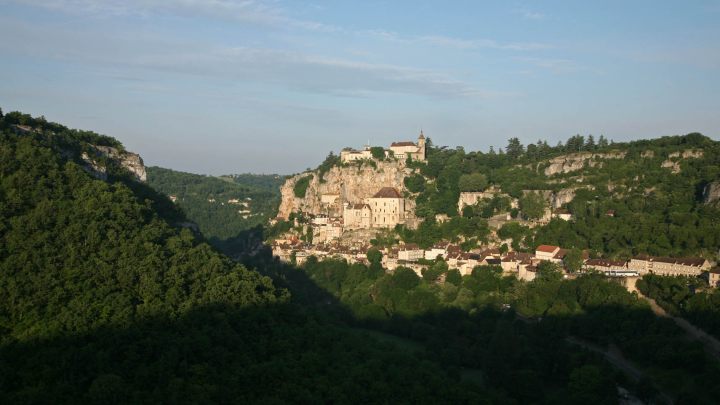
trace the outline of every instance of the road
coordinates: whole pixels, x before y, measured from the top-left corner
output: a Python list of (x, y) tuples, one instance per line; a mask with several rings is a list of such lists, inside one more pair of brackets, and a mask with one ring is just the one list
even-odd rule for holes
[(663, 308), (659, 306), (655, 300), (644, 295), (638, 291), (638, 296), (649, 302), (652, 310), (657, 316), (671, 318), (675, 324), (685, 331), (689, 338), (702, 343), (706, 352), (720, 361), (720, 341), (681, 317), (677, 317), (667, 313)]
[[(645, 377), (645, 373), (624, 357), (619, 348), (613, 344), (610, 344), (608, 348), (604, 348), (598, 345), (570, 336), (565, 339), (568, 343), (579, 346), (589, 350), (603, 355), (606, 360), (615, 367), (620, 370), (635, 382), (639, 381)], [(672, 397), (665, 392), (656, 387), (658, 390), (658, 394), (665, 404), (673, 404)]]

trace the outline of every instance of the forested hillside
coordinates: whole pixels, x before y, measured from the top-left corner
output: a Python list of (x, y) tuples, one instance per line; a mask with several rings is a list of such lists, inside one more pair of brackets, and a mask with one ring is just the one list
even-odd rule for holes
[[(428, 147), (428, 164), (413, 163), (417, 173), (405, 180), (407, 188), (416, 194), (417, 215), (426, 219), (418, 231), (399, 229), (400, 236), (405, 240), (427, 246), (449, 235), (465, 235), (466, 239), (486, 240), (490, 232), (486, 220), (495, 214), (508, 212), (521, 223), (508, 223), (500, 232), (501, 238), (511, 238), (515, 249), (531, 251), (539, 244), (555, 244), (568, 248), (589, 249), (593, 255), (624, 258), (641, 253), (672, 256), (700, 255), (713, 258), (720, 243), (720, 210), (717, 203), (709, 204), (704, 193), (710, 184), (720, 181), (720, 143), (698, 133), (625, 143), (611, 143), (602, 138), (597, 142), (591, 137), (575, 136), (553, 148), (543, 141), (524, 146), (515, 138), (510, 140), (505, 150), (484, 152), (465, 152), (462, 148)], [(554, 218), (546, 225), (530, 229), (522, 221), (540, 219), (546, 209), (553, 209), (542, 196), (562, 192), (575, 198), (560, 205), (573, 216), (572, 222)], [(458, 212), (458, 198), (461, 192), (477, 192), (493, 188), (505, 194)], [(455, 219), (444, 224), (435, 223), (435, 214), (445, 214)], [(518, 198), (519, 207), (511, 210), (509, 198)]]
[(242, 175), (221, 178), (187, 173), (151, 166), (148, 170), (148, 184), (155, 189), (175, 199), (175, 203), (183, 210), (189, 219), (197, 224), (205, 237), (211, 240), (224, 240), (235, 237), (240, 233), (255, 226), (267, 223), (268, 219), (275, 216), (279, 202), (279, 186), (272, 188), (280, 181), (279, 176), (273, 175), (264, 176)]
[[(122, 147), (116, 140), (89, 132), (75, 131), (18, 113), (10, 113), (0, 118), (0, 403), (123, 403), (372, 402), (474, 402), (495, 396), (476, 383), (461, 383), (425, 355), (400, 351), (311, 308), (302, 309), (285, 289), (275, 287), (270, 279), (233, 262), (197, 240), (190, 231), (177, 228), (174, 224), (187, 220), (165, 197), (144, 185), (110, 160), (88, 164), (82, 156), (96, 145)], [(99, 168), (106, 168), (107, 181), (99, 179)]]

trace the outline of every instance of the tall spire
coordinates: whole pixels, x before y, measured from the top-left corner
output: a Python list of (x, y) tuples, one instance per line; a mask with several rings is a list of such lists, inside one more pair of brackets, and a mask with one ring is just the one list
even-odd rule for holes
[(418, 139), (425, 139), (422, 128), (420, 131), (420, 134)]

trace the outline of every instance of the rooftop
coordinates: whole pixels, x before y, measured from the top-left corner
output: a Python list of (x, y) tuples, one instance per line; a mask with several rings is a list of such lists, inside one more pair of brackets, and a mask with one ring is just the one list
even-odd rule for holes
[(399, 142), (395, 142), (391, 143), (391, 147), (413, 146), (418, 146), (413, 142), (409, 141), (403, 141)]
[(402, 197), (396, 189), (391, 187), (383, 187), (371, 198), (402, 198)]
[(549, 245), (541, 245), (536, 248), (536, 251), (544, 252), (545, 253), (554, 253), (556, 250), (561, 249), (557, 246)]

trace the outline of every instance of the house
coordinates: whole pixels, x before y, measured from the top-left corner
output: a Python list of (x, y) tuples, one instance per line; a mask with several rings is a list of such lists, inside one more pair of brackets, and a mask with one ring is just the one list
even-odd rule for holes
[(370, 206), (367, 204), (353, 204), (345, 203), (343, 213), (343, 226), (347, 229), (368, 229), (372, 227), (372, 212)]
[(533, 281), (537, 276), (538, 268), (530, 263), (523, 262), (519, 265), (518, 272), (518, 279), (526, 281)]
[(368, 145), (362, 150), (355, 150), (351, 148), (347, 148), (343, 149), (340, 153), (341, 161), (342, 163), (346, 163), (360, 160), (373, 159), (372, 154)]
[(424, 257), (424, 250), (420, 249), (416, 244), (406, 244), (398, 251), (397, 256), (398, 260), (402, 260), (410, 262), (414, 262)]
[(500, 261), (500, 265), (504, 273), (518, 273), (518, 265), (523, 262), (530, 262), (534, 258), (531, 253), (517, 252), (512, 251), (508, 253), (505, 257), (502, 257)]
[(699, 275), (704, 271), (709, 270), (711, 265), (708, 260), (701, 258), (684, 258), (656, 257), (644, 255), (633, 257), (628, 264), (628, 269), (635, 271), (641, 275), (650, 273), (659, 275), (678, 276), (676, 275), (693, 276)]
[(561, 219), (567, 221), (573, 220), (573, 216), (567, 209), (559, 208), (554, 211), (553, 216), (555, 218)]
[(720, 266), (716, 266), (708, 271), (708, 273), (709, 277), (708, 282), (711, 287), (716, 287), (720, 286)]
[(555, 262), (555, 256), (561, 251), (560, 247), (551, 245), (541, 245), (536, 248), (535, 255), (537, 259), (542, 260)]
[(467, 275), (472, 274), (473, 269), (478, 266), (482, 265), (482, 259), (481, 255), (472, 253), (461, 253), (457, 261), (456, 266), (462, 275)]
[(439, 243), (434, 245), (429, 249), (425, 251), (425, 260), (435, 260), (439, 256), (445, 257), (447, 253), (447, 244)]

